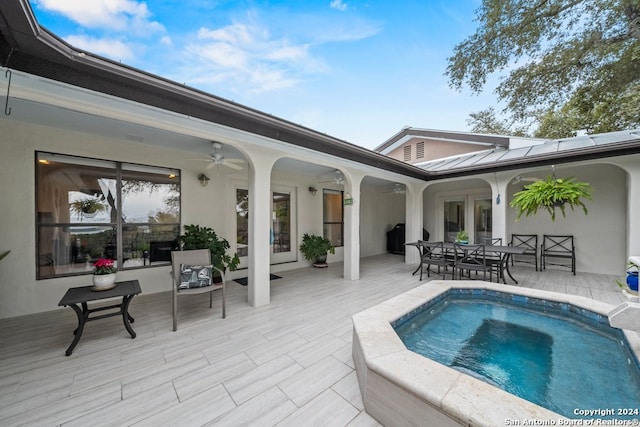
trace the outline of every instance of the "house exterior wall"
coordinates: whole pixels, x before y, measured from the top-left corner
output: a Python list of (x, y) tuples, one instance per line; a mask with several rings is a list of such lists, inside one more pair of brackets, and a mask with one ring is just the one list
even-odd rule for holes
[[(411, 147), (411, 159), (406, 162), (413, 164), (437, 159), (451, 156), (464, 154), (472, 152), (486, 149), (486, 146), (461, 143), (449, 141), (433, 140), (422, 138), (414, 138), (388, 153), (389, 157), (405, 162), (404, 151), (406, 146)], [(424, 157), (418, 158), (416, 152), (416, 145), (420, 142), (424, 142)]]
[(379, 254), (386, 253), (386, 233), (390, 230), (398, 223), (406, 223), (405, 206), (405, 194), (382, 193), (379, 188), (369, 186), (363, 184), (360, 197), (361, 201), (360, 218), (360, 249), (362, 258)]
[[(624, 274), (627, 255), (627, 195), (626, 172), (619, 167), (609, 164), (597, 164), (591, 163), (571, 166), (565, 165), (556, 166), (556, 177), (574, 177), (579, 181), (590, 183), (593, 188), (592, 201), (587, 201), (588, 215), (584, 215), (581, 209), (574, 211), (567, 208), (566, 218), (558, 211), (554, 223), (548, 213), (539, 211), (536, 216), (522, 217), (517, 223), (515, 210), (510, 208), (507, 212), (507, 225), (509, 236), (513, 233), (526, 234), (538, 234), (540, 245), (543, 234), (574, 235), (576, 250), (576, 268), (578, 272), (620, 275)], [(511, 201), (513, 194), (521, 189), (521, 185), (512, 185), (507, 186), (509, 194), (506, 200)]]
[[(0, 168), (3, 178), (0, 182), (3, 201), (0, 205), (0, 235), (2, 239), (1, 250), (11, 250), (10, 254), (0, 262), (0, 319), (39, 312), (61, 309), (56, 305), (68, 287), (87, 286), (92, 278), (88, 275), (35, 280), (36, 259), (35, 250), (36, 235), (35, 224), (35, 150), (92, 158), (171, 168), (181, 170), (181, 224), (197, 224), (214, 228), (219, 235), (229, 240), (235, 251), (235, 187), (248, 184), (247, 171), (227, 173), (224, 168), (205, 171), (211, 179), (207, 187), (202, 187), (196, 177), (203, 171), (202, 163), (189, 161), (193, 154), (77, 132), (9, 120), (0, 119), (0, 133), (2, 140), (0, 147)], [(361, 257), (386, 252), (386, 229), (398, 222), (404, 222), (404, 203), (388, 203), (388, 194), (376, 194), (375, 190), (364, 187), (363, 193), (355, 197), (361, 213)], [(287, 186), (295, 191), (297, 198), (297, 241), (291, 243), (297, 254), (297, 261), (271, 265), (271, 271), (278, 272), (309, 266), (298, 250), (304, 232), (322, 234), (322, 186), (317, 186), (319, 191), (313, 196), (308, 190), (311, 177), (285, 172), (272, 172), (272, 187)], [(169, 266), (119, 271), (118, 280), (139, 279), (144, 294), (170, 291)], [(344, 248), (340, 247), (327, 259), (330, 263), (344, 260)], [(247, 276), (248, 269), (228, 273), (230, 279)]]

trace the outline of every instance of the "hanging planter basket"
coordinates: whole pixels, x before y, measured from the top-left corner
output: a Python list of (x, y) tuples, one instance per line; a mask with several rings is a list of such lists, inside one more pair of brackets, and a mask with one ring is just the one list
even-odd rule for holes
[(545, 210), (550, 214), (552, 221), (555, 221), (557, 208), (565, 218), (566, 214), (566, 206), (568, 205), (573, 211), (575, 207), (581, 207), (586, 216), (588, 212), (583, 200), (592, 200), (591, 192), (593, 188), (588, 183), (576, 181), (573, 177), (565, 178), (557, 178), (555, 176), (548, 176), (544, 179), (525, 186), (523, 190), (515, 193), (510, 205), (517, 210), (516, 222), (524, 215), (528, 216), (536, 214), (541, 209)]

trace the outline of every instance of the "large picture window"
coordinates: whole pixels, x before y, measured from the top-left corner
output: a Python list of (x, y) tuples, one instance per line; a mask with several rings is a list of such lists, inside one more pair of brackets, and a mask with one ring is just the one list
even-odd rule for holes
[(343, 192), (335, 190), (323, 189), (323, 231), (324, 237), (330, 240), (333, 246), (343, 246), (343, 228), (344, 223), (343, 206)]
[(170, 263), (170, 251), (176, 247), (180, 229), (180, 180), (178, 171), (168, 169), (123, 163), (73, 157), (40, 152), (36, 156), (36, 194), (37, 278), (42, 279), (60, 276), (92, 273), (92, 264), (99, 258), (114, 259), (119, 269), (142, 268)]

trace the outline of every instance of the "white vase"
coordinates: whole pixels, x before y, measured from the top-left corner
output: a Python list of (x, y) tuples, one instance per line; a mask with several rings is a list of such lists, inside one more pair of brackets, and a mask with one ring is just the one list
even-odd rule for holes
[(115, 285), (116, 276), (115, 272), (110, 274), (102, 275), (93, 275), (93, 290), (107, 290), (113, 288)]

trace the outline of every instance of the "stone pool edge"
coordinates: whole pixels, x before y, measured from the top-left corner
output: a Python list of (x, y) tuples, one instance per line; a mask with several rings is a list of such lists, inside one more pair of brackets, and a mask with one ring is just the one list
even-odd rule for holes
[[(426, 283), (353, 316), (353, 357), (363, 402), (367, 413), (384, 425), (424, 425), (425, 421), (444, 426), (476, 426), (505, 425), (506, 420), (557, 420), (565, 417), (410, 351), (404, 345), (393, 329), (391, 323), (430, 300), (454, 288), (491, 290), (574, 305), (607, 317), (614, 306), (585, 297), (479, 281), (447, 281), (439, 280)], [(640, 354), (640, 336), (636, 333), (624, 331), (630, 346), (638, 358)]]

